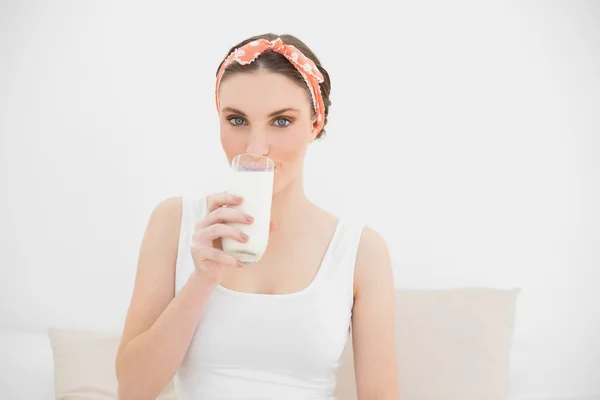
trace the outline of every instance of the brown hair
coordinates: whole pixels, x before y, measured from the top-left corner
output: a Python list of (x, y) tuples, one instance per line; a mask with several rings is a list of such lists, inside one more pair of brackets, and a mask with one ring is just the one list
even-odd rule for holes
[[(222, 80), (233, 74), (243, 72), (252, 72), (262, 69), (281, 74), (291, 79), (302, 87), (304, 87), (309, 95), (314, 116), (314, 105), (308, 88), (302, 76), (294, 66), (282, 55), (272, 51), (265, 51), (252, 63), (244, 65), (235, 62), (230, 64), (223, 73)], [(299, 39), (292, 35), (287, 34), (281, 35), (276, 35), (272, 33), (267, 33), (248, 38), (234, 46), (230, 49), (217, 69), (217, 74), (226, 57), (238, 48), (243, 46), (255, 40), (264, 39), (272, 41), (279, 38), (286, 44), (293, 45), (307, 57), (313, 61), (325, 79), (320, 85), (321, 92), (324, 104), (324, 126), (326, 126), (329, 109), (331, 102), (329, 99), (331, 87), (330, 78), (326, 70), (324, 69), (319, 60), (309, 47)], [(317, 138), (320, 138), (326, 133), (324, 128), (317, 134)]]

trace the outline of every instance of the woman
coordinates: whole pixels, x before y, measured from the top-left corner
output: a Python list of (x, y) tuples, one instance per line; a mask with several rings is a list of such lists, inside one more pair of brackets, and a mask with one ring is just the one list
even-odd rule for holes
[(135, 285), (116, 362), (120, 399), (155, 399), (174, 376), (179, 400), (214, 399), (332, 399), (338, 362), (351, 328), (358, 399), (398, 399), (394, 333), (394, 287), (389, 252), (383, 239), (368, 227), (331, 215), (308, 200), (303, 189), (303, 164), (308, 144), (324, 135), (329, 106), (330, 82), (328, 74), (312, 51), (301, 41), (290, 35), (265, 34), (247, 39), (231, 49), (217, 71), (216, 97), (219, 114), (221, 142), (229, 162), (240, 153), (265, 154), (275, 162), (271, 230), (267, 250), (258, 263), (245, 266), (222, 250), (220, 238), (248, 239), (230, 223), (252, 223), (252, 218), (233, 206), (244, 201), (226, 193), (212, 194), (199, 199), (175, 198), (162, 201), (151, 214), (141, 247)]

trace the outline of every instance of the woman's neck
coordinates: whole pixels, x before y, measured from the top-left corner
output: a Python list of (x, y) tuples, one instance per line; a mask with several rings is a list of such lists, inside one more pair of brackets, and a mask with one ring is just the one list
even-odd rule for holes
[(295, 225), (304, 218), (305, 212), (311, 205), (304, 191), (302, 175), (298, 174), (285, 188), (273, 195), (271, 214), (271, 219), (275, 221), (277, 225), (277, 230), (283, 229)]

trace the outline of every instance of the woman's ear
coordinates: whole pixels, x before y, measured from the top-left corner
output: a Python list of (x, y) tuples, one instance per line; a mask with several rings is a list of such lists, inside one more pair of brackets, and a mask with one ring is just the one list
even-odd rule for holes
[(312, 129), (310, 135), (309, 142), (311, 142), (315, 141), (319, 132), (317, 130), (317, 121), (315, 116), (312, 120)]

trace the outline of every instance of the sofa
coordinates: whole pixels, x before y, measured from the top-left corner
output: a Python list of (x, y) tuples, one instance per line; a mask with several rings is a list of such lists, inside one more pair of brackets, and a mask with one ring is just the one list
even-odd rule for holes
[[(398, 382), (401, 400), (473, 400), (477, 399), (504, 400), (508, 397), (510, 354), (517, 299), (519, 289), (460, 288), (441, 290), (418, 290), (396, 289), (396, 333), (397, 355), (399, 369)], [(64, 400), (117, 400), (117, 383), (114, 371), (114, 361), (120, 337), (118, 332), (101, 332), (65, 329), (60, 327), (54, 327), (48, 330), (48, 341), (52, 350), (54, 391), (54, 398)], [(336, 396), (340, 400), (357, 400), (352, 357), (352, 340), (350, 336), (342, 356), (337, 378)], [(175, 388), (172, 381), (160, 394), (159, 400), (177, 400)]]

